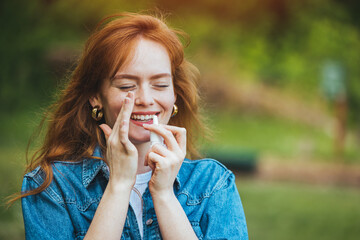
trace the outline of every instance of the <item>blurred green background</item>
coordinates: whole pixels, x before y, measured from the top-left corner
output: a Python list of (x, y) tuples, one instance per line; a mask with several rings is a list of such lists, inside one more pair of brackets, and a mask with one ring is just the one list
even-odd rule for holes
[(248, 169), (234, 168), (247, 219), (250, 239), (358, 239), (360, 231), (360, 53), (360, 3), (349, 0), (231, 0), (226, 1), (204, 0), (166, 0), (138, 1), (112, 0), (103, 1), (49, 0), (6, 0), (0, 2), (0, 98), (2, 105), (0, 117), (0, 172), (0, 196), (3, 203), (0, 208), (0, 239), (25, 239), (19, 202), (9, 209), (5, 207), (4, 198), (20, 189), (26, 159), (25, 152), (27, 142), (40, 120), (42, 112), (54, 99), (54, 95), (72, 69), (87, 37), (98, 21), (106, 15), (123, 11), (138, 11), (146, 9), (158, 9), (168, 14), (167, 20), (171, 26), (185, 30), (191, 36), (191, 44), (186, 50), (186, 57), (199, 68), (202, 74), (201, 90), (206, 114), (215, 134), (212, 142), (203, 144), (204, 150), (213, 149), (231, 156), (228, 164), (236, 166), (247, 160), (254, 168)]

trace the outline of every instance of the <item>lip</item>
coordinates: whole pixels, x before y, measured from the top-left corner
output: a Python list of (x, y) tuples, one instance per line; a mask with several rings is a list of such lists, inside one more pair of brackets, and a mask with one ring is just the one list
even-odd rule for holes
[(138, 115), (155, 115), (155, 114), (157, 115), (161, 112), (157, 111), (145, 111), (147, 112), (143, 111), (139, 111), (137, 112), (132, 112), (132, 116), (133, 114)]
[(130, 119), (130, 123), (131, 122), (134, 124), (142, 127), (144, 123), (145, 124), (153, 124), (153, 120), (152, 119), (146, 122), (144, 121), (139, 122), (132, 119)]

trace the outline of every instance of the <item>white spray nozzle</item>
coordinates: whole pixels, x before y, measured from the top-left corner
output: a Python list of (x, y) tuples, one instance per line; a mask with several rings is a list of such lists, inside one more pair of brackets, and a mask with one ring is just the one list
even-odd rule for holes
[(158, 119), (157, 115), (153, 115), (153, 124), (158, 125)]
[[(163, 138), (157, 134), (153, 132), (150, 133), (150, 138), (151, 146), (152, 146), (157, 143), (162, 144), (163, 144)], [(153, 117), (153, 124), (158, 125), (158, 118), (155, 114)]]

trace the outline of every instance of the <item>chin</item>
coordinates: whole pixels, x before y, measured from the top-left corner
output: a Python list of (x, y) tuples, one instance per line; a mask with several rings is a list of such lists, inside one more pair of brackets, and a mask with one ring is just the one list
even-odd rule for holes
[(150, 141), (150, 131), (146, 130), (143, 128), (139, 129), (138, 127), (135, 127), (135, 129), (130, 127), (129, 132), (129, 140), (134, 144), (140, 144), (145, 143)]
[(147, 137), (141, 138), (137, 137), (133, 137), (129, 136), (129, 140), (135, 145), (141, 144), (145, 143), (150, 142), (150, 137), (146, 138)]

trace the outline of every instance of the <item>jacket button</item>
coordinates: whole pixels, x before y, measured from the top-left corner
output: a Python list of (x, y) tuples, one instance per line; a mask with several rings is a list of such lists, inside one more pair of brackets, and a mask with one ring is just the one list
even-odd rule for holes
[(148, 219), (146, 222), (146, 226), (147, 224), (148, 226), (152, 224), (153, 222), (153, 220), (152, 219)]

